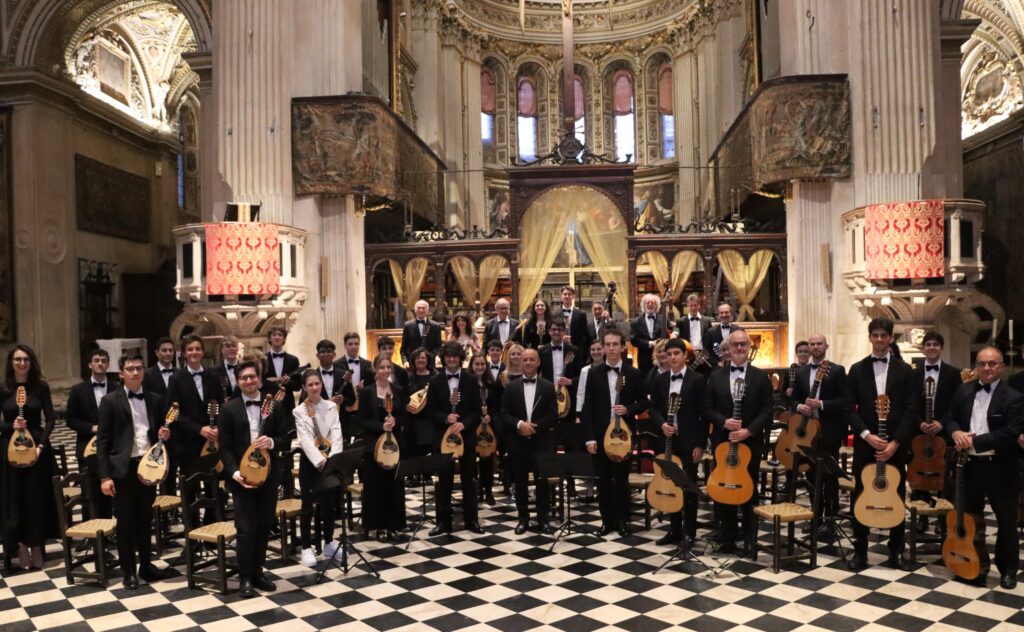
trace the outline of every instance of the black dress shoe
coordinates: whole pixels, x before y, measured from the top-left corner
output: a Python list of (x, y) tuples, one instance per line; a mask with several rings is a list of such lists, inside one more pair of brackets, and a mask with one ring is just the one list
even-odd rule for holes
[(122, 584), (125, 589), (133, 591), (139, 589), (139, 578), (134, 572), (125, 576), (123, 580)]
[(819, 543), (832, 543), (836, 538), (836, 534), (831, 525), (822, 525), (817, 532), (817, 539)]
[(239, 590), (239, 596), (243, 598), (251, 598), (256, 596), (256, 593), (254, 589), (251, 581), (247, 578), (240, 579)]
[(620, 537), (629, 537), (631, 533), (629, 528), (626, 523), (620, 523), (616, 529)]
[(137, 575), (147, 582), (150, 583), (157, 581), (167, 580), (173, 576), (173, 572), (169, 569), (161, 569), (151, 564), (146, 566), (141, 567)]
[(465, 525), (465, 529), (473, 533), (478, 534), (484, 534), (485, 532), (478, 522), (479, 521), (468, 521)]
[(434, 537), (451, 533), (451, 526), (439, 524), (433, 528), (428, 532), (428, 537)]
[(909, 570), (909, 565), (904, 560), (901, 554), (891, 554), (885, 564), (888, 568), (905, 571)]
[(599, 537), (604, 537), (612, 533), (615, 529), (610, 525), (606, 524), (602, 524), (601, 528), (598, 530), (597, 535)]
[(524, 521), (519, 521), (514, 530), (515, 535), (521, 535), (525, 534), (529, 527), (528, 523)]
[(378, 530), (376, 536), (376, 540), (381, 543), (386, 543), (388, 540), (388, 538), (386, 530)]
[(737, 552), (737, 547), (734, 541), (730, 540), (723, 543), (719, 548), (719, 552), (725, 554), (733, 554)]
[(1000, 581), (1000, 587), (1005, 589), (1010, 590), (1014, 589), (1017, 585), (1017, 579), (1015, 573), (1007, 573), (1009, 574), (1002, 575)]
[(858, 572), (865, 569), (867, 566), (867, 561), (866, 554), (855, 554), (850, 560), (847, 565), (848, 570), (854, 572)]
[(251, 580), (252, 587), (264, 592), (272, 592), (276, 591), (276, 585), (272, 581), (265, 579), (262, 574)]
[(677, 544), (681, 542), (682, 538), (680, 534), (670, 531), (654, 542), (657, 545), (664, 545)]
[(387, 530), (387, 540), (394, 542), (400, 540), (400, 533), (396, 530)]
[(547, 518), (539, 519), (537, 526), (537, 530), (542, 534), (548, 535), (554, 533), (557, 527), (550, 522)]
[(492, 506), (496, 504), (493, 494), (491, 492), (487, 492), (484, 496), (484, 501), (486, 505)]

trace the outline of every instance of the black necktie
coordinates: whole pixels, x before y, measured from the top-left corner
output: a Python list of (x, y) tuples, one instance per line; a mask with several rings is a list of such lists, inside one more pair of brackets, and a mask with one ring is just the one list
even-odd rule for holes
[(533, 384), (537, 382), (537, 378), (524, 378), (526, 377), (522, 378), (523, 383), (528, 384)]
[(92, 386), (94, 389), (97, 388), (106, 388), (106, 383), (92, 382)]
[(333, 370), (321, 370), (322, 375), (328, 375), (333, 376)]
[(170, 374), (174, 372), (174, 368), (162, 368), (161, 371), (162, 374)]
[(731, 366), (730, 369), (731, 372), (735, 371), (736, 372), (742, 372), (745, 370), (745, 366)]
[(683, 380), (684, 377), (682, 373), (678, 374), (675, 374), (671, 376), (671, 381), (679, 380)]
[(938, 371), (939, 369), (939, 365), (926, 365), (925, 367), (926, 371), (933, 371), (931, 370)]
[(136, 393), (130, 392), (129, 390), (128, 395), (129, 399), (134, 399), (145, 400), (144, 395), (142, 392)]
[(983, 390), (990, 394), (992, 385), (991, 384), (983, 384), (977, 381), (976, 386), (976, 392)]
[(279, 353), (275, 352), (271, 353), (273, 359), (284, 358), (285, 354), (284, 352)]
[(348, 359), (347, 360), (348, 364), (359, 364), (359, 360), (358, 358), (354, 359), (350, 358)]
[(885, 364), (889, 361), (887, 357), (877, 357), (873, 356), (872, 359), (873, 362), (880, 362), (884, 364)]
[(609, 370), (619, 373), (620, 371), (620, 367), (616, 366), (608, 366)]
[(261, 402), (258, 400), (248, 400), (245, 402), (247, 406), (261, 407)]

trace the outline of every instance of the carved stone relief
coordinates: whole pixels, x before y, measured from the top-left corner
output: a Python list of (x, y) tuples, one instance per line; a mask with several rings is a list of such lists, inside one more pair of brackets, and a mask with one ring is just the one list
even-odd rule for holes
[(986, 46), (971, 70), (964, 85), (964, 92), (962, 100), (962, 136), (968, 137), (1006, 118), (1013, 112), (1024, 106), (1024, 90), (1022, 90), (1021, 69), (1018, 63), (1011, 63), (999, 52)]

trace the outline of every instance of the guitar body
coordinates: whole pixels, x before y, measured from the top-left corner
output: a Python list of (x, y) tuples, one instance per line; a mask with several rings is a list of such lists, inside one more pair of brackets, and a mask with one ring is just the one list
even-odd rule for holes
[[(663, 473), (662, 468), (656, 461), (653, 465), (654, 475), (647, 488), (646, 495), (649, 505), (656, 510), (666, 514), (682, 511), (684, 500), (683, 491), (670, 479)], [(682, 461), (678, 456), (661, 454), (656, 458), (670, 460), (682, 468)]]
[(862, 524), (871, 528), (887, 529), (895, 527), (905, 520), (905, 505), (897, 490), (900, 479), (899, 471), (894, 465), (884, 464), (885, 477), (880, 479), (877, 475), (877, 464), (871, 463), (863, 468), (861, 475), (863, 490), (858, 497), (854, 507), (854, 516)]
[(239, 464), (239, 472), (242, 477), (249, 485), (258, 486), (263, 484), (267, 479), (269, 475), (270, 465), (270, 457), (268, 449), (255, 449), (250, 445), (244, 453)]
[(907, 469), (907, 481), (912, 489), (921, 491), (938, 492), (943, 489), (946, 466), (945, 456), (947, 444), (941, 437), (922, 434), (914, 438), (912, 442), (912, 459)]
[(754, 482), (748, 470), (752, 457), (750, 447), (742, 443), (736, 443), (736, 456), (730, 463), (730, 447), (732, 443), (728, 441), (724, 441), (715, 448), (715, 466), (707, 480), (707, 493), (715, 502), (731, 505), (741, 505), (747, 502), (752, 498), (754, 490)]
[(571, 398), (567, 387), (563, 386), (558, 386), (556, 392), (557, 413), (558, 419), (563, 419), (569, 416), (571, 405)]
[(442, 454), (451, 454), (455, 460), (461, 459), (464, 453), (464, 442), (460, 432), (453, 431), (454, 425), (449, 425), (441, 440), (440, 450)]
[(628, 427), (619, 416), (615, 421), (609, 424), (605, 434), (603, 444), (605, 452), (609, 459), (615, 462), (622, 462), (630, 457), (632, 450), (632, 438)]
[(956, 510), (946, 513), (947, 536), (943, 544), (942, 551), (943, 560), (947, 568), (957, 576), (967, 580), (972, 580), (978, 577), (981, 573), (983, 553), (987, 564), (987, 552), (983, 541), (979, 543), (975, 516), (967, 513), (963, 514), (963, 531), (958, 534)]
[(166, 447), (162, 441), (159, 441), (149, 448), (143, 455), (138, 466), (137, 474), (139, 481), (148, 486), (154, 486), (163, 482), (167, 478), (169, 464), (168, 461), (169, 457)]
[(400, 453), (399, 452), (399, 446), (392, 432), (385, 432), (377, 439), (374, 450), (374, 456), (375, 460), (380, 467), (385, 470), (389, 470), (393, 469), (398, 465)]
[[(808, 447), (814, 447), (821, 430), (820, 422), (816, 419), (793, 414), (787, 421), (787, 428), (780, 433), (775, 448), (775, 458), (788, 470), (793, 469), (796, 454), (802, 454), (799, 449), (801, 446)], [(800, 471), (807, 471), (810, 467), (805, 463), (800, 466)]]
[(478, 456), (485, 458), (491, 457), (496, 451), (496, 438), (491, 428), (491, 424), (481, 422), (478, 427), (476, 433), (477, 440), (476, 445), (476, 452)]
[(8, 450), (7, 455), (8, 461), (13, 467), (22, 468), (30, 467), (35, 464), (37, 458), (35, 441), (27, 429), (19, 429), (14, 432), (8, 445)]
[(97, 454), (97, 437), (93, 436), (86, 445), (83, 451), (83, 459), (93, 457)]

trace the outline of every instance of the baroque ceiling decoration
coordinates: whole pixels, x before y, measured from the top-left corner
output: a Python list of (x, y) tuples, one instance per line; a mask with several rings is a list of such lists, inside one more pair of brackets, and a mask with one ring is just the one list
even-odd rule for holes
[(962, 48), (961, 77), (962, 137), (966, 138), (1007, 119), (1010, 115), (1024, 107), (1024, 12), (1024, 0), (965, 0), (962, 17), (981, 20), (981, 24)]

